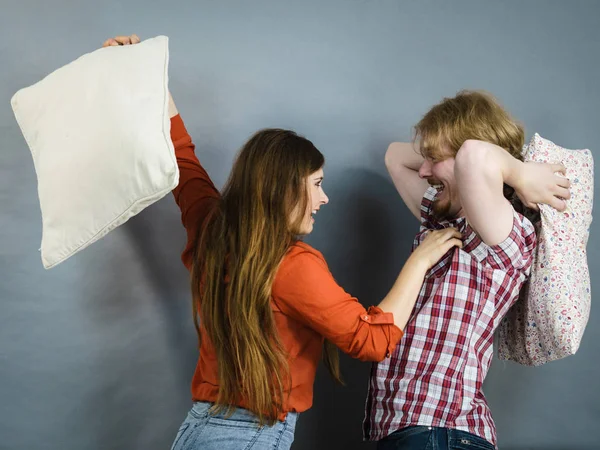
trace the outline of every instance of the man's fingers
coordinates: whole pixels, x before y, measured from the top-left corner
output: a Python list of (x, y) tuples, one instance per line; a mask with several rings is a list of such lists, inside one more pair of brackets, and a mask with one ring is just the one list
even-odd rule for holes
[(557, 187), (556, 190), (555, 195), (563, 199), (570, 199), (571, 197), (571, 193), (569, 189), (561, 187)]
[(550, 206), (557, 210), (562, 212), (563, 211), (566, 209), (566, 203), (565, 201), (555, 197), (551, 200), (550, 205)]
[(557, 181), (556, 181), (558, 185), (565, 188), (569, 188), (571, 185), (571, 183), (569, 179), (568, 178), (558, 177), (557, 176)]
[(562, 164), (553, 164), (552, 167), (553, 172), (558, 173), (556, 172), (561, 173), (564, 175), (566, 175), (566, 167)]

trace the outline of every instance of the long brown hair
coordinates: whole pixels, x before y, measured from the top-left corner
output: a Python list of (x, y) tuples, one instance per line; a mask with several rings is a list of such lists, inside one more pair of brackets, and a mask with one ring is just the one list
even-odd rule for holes
[[(258, 415), (261, 424), (267, 422), (272, 424), (283, 411), (286, 393), (291, 387), (287, 355), (278, 334), (271, 306), (272, 285), (279, 265), (289, 248), (297, 239), (297, 234), (309, 201), (305, 178), (324, 166), (324, 156), (310, 141), (289, 130), (265, 129), (253, 135), (240, 151), (223, 191), (220, 202), (201, 229), (191, 275), (194, 320), (200, 341), (210, 340), (215, 349), (218, 364), (219, 392), (215, 407), (217, 411), (232, 412), (243, 398), (246, 408)], [(324, 359), (334, 377), (339, 380), (339, 363), (337, 350), (326, 344)]]

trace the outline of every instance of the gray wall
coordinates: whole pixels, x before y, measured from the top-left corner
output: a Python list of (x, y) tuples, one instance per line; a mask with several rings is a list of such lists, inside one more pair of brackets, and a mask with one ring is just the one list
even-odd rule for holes
[[(491, 90), (526, 125), (528, 137), (535, 131), (570, 148), (591, 147), (596, 155), (600, 139), (598, 74), (600, 67), (600, 3), (592, 1), (433, 2), (333, 0), (175, 1), (171, 4), (147, 1), (1, 0), (0, 21), (0, 449), (115, 450), (168, 448), (190, 404), (189, 384), (196, 361), (196, 339), (191, 319), (187, 275), (178, 258), (185, 239), (171, 195), (99, 242), (51, 271), (44, 271), (38, 251), (42, 228), (32, 159), (9, 108), (12, 93), (98, 46), (109, 36), (134, 32), (145, 38), (164, 33), (171, 38), (171, 89), (205, 164), (219, 187), (224, 182), (235, 152), (254, 130), (267, 126), (290, 127), (312, 139), (327, 157), (325, 186), (332, 202), (319, 214), (314, 234), (307, 240), (324, 253), (337, 280), (366, 305), (377, 303), (390, 287), (408, 253), (417, 225), (395, 192), (382, 162), (389, 141), (409, 138), (410, 128), (432, 104), (464, 87)], [(598, 449), (600, 314), (595, 306), (578, 355), (535, 369), (495, 361), (484, 386), (497, 422), (502, 449)], [(336, 388), (321, 369), (316, 383), (314, 407), (300, 418), (295, 449), (367, 449), (375, 446), (361, 442), (361, 426), (369, 365), (342, 358), (348, 386)], [(599, 288), (600, 262), (595, 221), (588, 247), (594, 293)]]

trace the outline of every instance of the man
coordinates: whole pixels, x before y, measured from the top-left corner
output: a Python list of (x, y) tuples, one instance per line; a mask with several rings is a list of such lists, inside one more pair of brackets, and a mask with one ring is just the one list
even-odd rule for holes
[(367, 439), (379, 441), (378, 449), (494, 449), (497, 443), (495, 425), (481, 388), (492, 359), (493, 333), (508, 310), (517, 299), (519, 291), (528, 276), (536, 243), (534, 228), (531, 222), (515, 211), (511, 202), (514, 192), (530, 209), (539, 203), (546, 203), (560, 210), (566, 207), (564, 200), (569, 198), (569, 181), (555, 174), (565, 170), (563, 166), (522, 162), (523, 130), (491, 96), (481, 92), (463, 91), (433, 107), (416, 126), (417, 151), (413, 144), (392, 143), (386, 154), (386, 165), (397, 189), (408, 208), (420, 220), (421, 226), (413, 245), (413, 250), (429, 231), (454, 226), (463, 236), (463, 248), (450, 250), (428, 273), (404, 335), (391, 357), (373, 366), (363, 430)]

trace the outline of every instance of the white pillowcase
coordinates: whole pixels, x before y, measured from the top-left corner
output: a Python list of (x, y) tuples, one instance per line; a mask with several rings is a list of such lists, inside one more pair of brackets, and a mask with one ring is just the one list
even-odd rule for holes
[(39, 82), (16, 93), (11, 102), (15, 116), (32, 154), (37, 176), (43, 227), (41, 255), (44, 268), (51, 268), (93, 243), (170, 192), (178, 184), (179, 174), (170, 133), (170, 122), (168, 110), (168, 37), (159, 36), (135, 45), (102, 48), (83, 56), (52, 73)]

